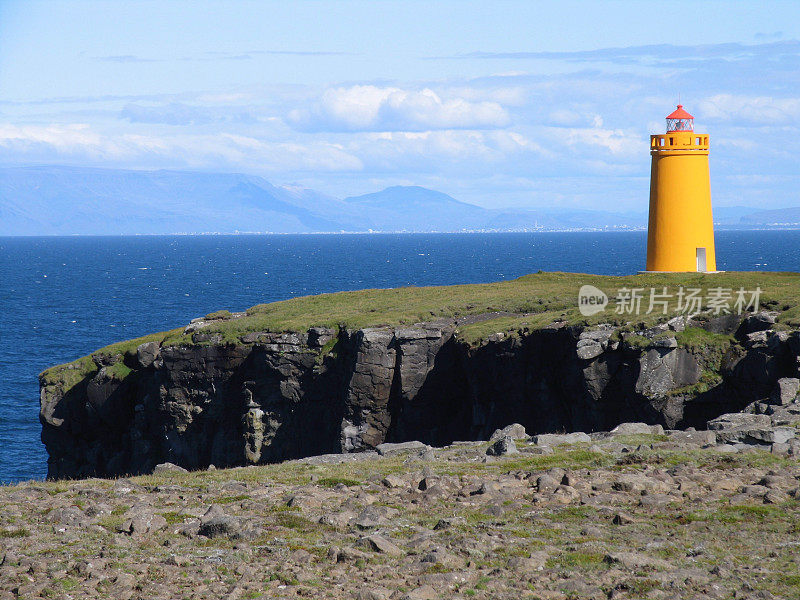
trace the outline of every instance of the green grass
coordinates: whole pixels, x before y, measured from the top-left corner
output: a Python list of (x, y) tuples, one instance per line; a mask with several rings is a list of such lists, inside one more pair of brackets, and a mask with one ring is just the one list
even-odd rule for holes
[(134, 371), (126, 365), (121, 361), (111, 366), (106, 368), (106, 373), (114, 379), (123, 380)]
[[(50, 386), (57, 386), (64, 390), (71, 388), (87, 378), (94, 375), (99, 369), (90, 355), (78, 359), (72, 362), (52, 367), (42, 372), (39, 377), (42, 384)], [(131, 356), (135, 353), (138, 346), (144, 343), (155, 341), (162, 343), (169, 338), (183, 334), (184, 327), (174, 330), (147, 335), (142, 337), (116, 343), (97, 350), (93, 355), (103, 355), (125, 357), (126, 355)], [(130, 374), (122, 370), (123, 364), (118, 372), (126, 376)]]
[(641, 350), (646, 348), (652, 345), (652, 341), (648, 338), (641, 335), (634, 334), (625, 336), (625, 343), (628, 347)]
[(250, 499), (250, 495), (236, 495), (234, 496), (225, 496), (217, 498), (214, 502), (218, 504), (227, 504), (237, 502), (241, 502), (241, 501)]
[(723, 381), (723, 377), (717, 372), (706, 368), (702, 370), (700, 380), (695, 384), (674, 389), (667, 392), (667, 396), (675, 396), (684, 395), (695, 396), (703, 393), (717, 386)]
[(710, 521), (722, 523), (763, 522), (780, 520), (785, 517), (787, 510), (797, 510), (798, 504), (795, 500), (784, 505), (738, 505), (722, 506), (713, 511), (697, 511), (682, 515), (681, 520), (687, 522)]
[(20, 538), (29, 536), (30, 532), (26, 529), (22, 528), (17, 529), (0, 529), (0, 538)]
[(212, 312), (204, 316), (204, 320), (221, 320), (228, 319), (232, 317), (232, 313), (228, 310), (217, 310), (219, 311)]
[(726, 349), (734, 342), (734, 336), (715, 333), (696, 327), (687, 327), (684, 331), (676, 332), (675, 337), (679, 346), (686, 347), (692, 350), (698, 350), (710, 347), (716, 347)]
[(336, 358), (338, 354), (336, 350), (336, 347), (339, 341), (338, 333), (331, 338), (320, 350), (319, 354), (318, 361), (321, 364), (324, 358), (329, 355), (333, 358)]
[[(239, 343), (242, 335), (251, 332), (304, 332), (313, 326), (358, 328), (372, 326), (401, 326), (438, 319), (501, 313), (494, 317), (460, 327), (457, 336), (468, 344), (478, 344), (495, 332), (513, 336), (525, 330), (535, 330), (556, 321), (589, 326), (604, 322), (634, 330), (671, 318), (674, 314), (651, 313), (635, 316), (616, 314), (614, 300), (618, 289), (625, 287), (644, 289), (643, 313), (646, 308), (649, 289), (667, 287), (673, 294), (680, 286), (707, 289), (714, 287), (751, 290), (758, 286), (762, 289), (761, 306), (780, 312), (779, 321), (784, 326), (800, 326), (800, 273), (733, 272), (710, 275), (696, 274), (639, 274), (621, 277), (552, 272), (527, 275), (514, 280), (484, 284), (364, 290), (302, 297), (252, 307), (241, 318), (231, 318), (229, 311), (217, 311), (206, 316), (215, 320), (202, 330), (221, 339), (221, 343)], [(127, 365), (140, 344), (154, 340), (165, 345), (196, 345), (210, 342), (193, 342), (191, 335), (180, 328), (106, 346), (93, 354), (128, 357)], [(46, 370), (40, 375), (42, 383), (68, 389), (92, 375), (98, 369), (89, 356)], [(611, 302), (605, 311), (589, 317), (580, 315), (577, 304), (578, 289), (585, 284), (593, 285), (608, 293)], [(676, 336), (681, 344), (689, 347), (699, 344), (721, 346), (729, 341), (726, 336), (688, 330)], [(114, 377), (127, 376), (124, 366), (114, 365), (111, 372)], [(331, 340), (320, 355), (335, 351), (335, 342)]]
[(172, 511), (168, 512), (159, 513), (166, 519), (168, 525), (173, 525), (184, 522), (185, 516), (177, 512)]

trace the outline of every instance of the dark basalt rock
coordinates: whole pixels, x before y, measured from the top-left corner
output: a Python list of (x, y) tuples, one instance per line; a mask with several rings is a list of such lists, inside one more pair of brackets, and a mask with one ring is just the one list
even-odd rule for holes
[[(743, 320), (726, 318), (704, 323), (706, 329), (737, 335), (727, 351), (679, 347), (671, 331), (685, 323), (666, 324), (644, 332), (649, 344), (632, 346), (610, 326), (571, 327), (561, 323), (513, 336), (495, 336), (477, 348), (458, 340), (455, 322), (433, 323), (398, 329), (378, 328), (355, 330), (314, 328), (303, 334), (263, 332), (243, 335), (239, 344), (209, 340), (203, 345), (160, 347), (154, 342), (141, 345), (124, 363), (133, 370), (121, 379), (112, 372), (119, 357), (97, 357), (98, 372), (68, 389), (42, 380), (41, 407), (42, 437), (49, 454), (49, 477), (119, 476), (148, 472), (166, 461), (187, 469), (244, 465), (335, 453), (372, 451), (381, 444), (415, 440), (438, 447), (456, 440), (486, 440), (498, 429), (517, 422), (530, 434), (577, 431), (608, 431), (624, 421), (662, 425), (666, 428), (705, 427), (707, 420), (771, 398), (779, 379), (799, 376), (800, 332), (769, 331), (770, 315), (755, 315)], [(695, 385), (710, 371), (715, 375), (713, 387)]]

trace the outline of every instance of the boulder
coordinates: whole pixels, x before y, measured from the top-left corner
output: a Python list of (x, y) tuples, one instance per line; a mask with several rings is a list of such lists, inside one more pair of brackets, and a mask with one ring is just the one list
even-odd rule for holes
[(599, 356), (607, 349), (611, 335), (614, 333), (614, 329), (603, 327), (604, 328), (582, 331), (576, 344), (576, 353), (578, 358), (582, 360), (590, 360)]
[(565, 444), (572, 444), (592, 441), (589, 435), (583, 432), (572, 432), (574, 433), (552, 434), (541, 434), (532, 436), (531, 441), (537, 445), (554, 446)]
[(504, 437), (508, 437), (512, 439), (526, 439), (528, 436), (524, 426), (518, 423), (514, 423), (505, 427), (505, 428), (495, 430), (490, 439), (490, 441), (495, 441)]
[(430, 446), (419, 441), (408, 441), (410, 442), (392, 443), (382, 443), (376, 446), (375, 448), (380, 455), (385, 456), (391, 456), (406, 452), (423, 451), (430, 449)]
[(154, 513), (150, 507), (146, 506), (136, 505), (129, 510), (124, 516), (124, 521), (117, 529), (118, 532), (136, 536), (143, 535), (164, 529), (167, 525), (166, 519), (161, 515)]
[(666, 347), (653, 348), (645, 351), (640, 360), (639, 374), (635, 384), (635, 391), (650, 397), (660, 397), (677, 388), (693, 385), (699, 381), (702, 373), (702, 369), (693, 355), (684, 348)]
[(83, 511), (78, 506), (69, 506), (55, 509), (48, 514), (47, 518), (50, 522), (61, 525), (74, 526), (82, 527), (86, 525), (89, 521)]
[(635, 423), (623, 423), (612, 429), (610, 433), (613, 435), (661, 435), (665, 432), (661, 425), (649, 425), (645, 423), (637, 422)]
[(615, 552), (606, 554), (603, 561), (612, 565), (617, 565), (629, 570), (654, 569), (669, 569), (673, 567), (668, 561), (641, 553), (635, 552)]
[(750, 444), (767, 445), (787, 443), (794, 438), (796, 430), (792, 427), (774, 426), (769, 415), (765, 415), (745, 413), (728, 413), (708, 422), (708, 428), (714, 431), (718, 443), (725, 444)]
[(554, 477), (549, 474), (543, 474), (537, 478), (536, 483), (536, 488), (539, 493), (551, 493), (555, 491), (560, 484), (558, 479)]
[(707, 425), (710, 430), (718, 431), (745, 428), (759, 428), (768, 427), (772, 424), (768, 415), (762, 415), (743, 413), (727, 413), (709, 421)]
[(385, 513), (385, 508), (369, 505), (363, 509), (359, 515), (353, 521), (353, 525), (360, 529), (369, 529), (385, 525), (389, 522), (384, 515)]
[(404, 553), (398, 546), (381, 535), (373, 534), (365, 538), (369, 547), (377, 552), (393, 556), (402, 556)]
[(169, 462), (164, 462), (166, 463), (161, 463), (155, 466), (153, 470), (153, 474), (168, 473), (184, 473), (189, 472), (184, 468)]
[(677, 430), (666, 432), (670, 440), (681, 444), (707, 446), (708, 445), (713, 445), (717, 443), (716, 435), (714, 431), (704, 431), (688, 430), (684, 431)]
[(321, 348), (327, 344), (336, 334), (335, 330), (322, 327), (313, 327), (308, 330), (308, 346), (316, 348)]
[(770, 397), (770, 404), (785, 406), (797, 401), (800, 390), (800, 379), (796, 378), (780, 378), (777, 382), (773, 391)]
[(381, 483), (386, 487), (390, 489), (404, 488), (408, 487), (408, 483), (401, 477), (393, 474), (389, 474), (383, 479)]
[(486, 454), (492, 456), (502, 456), (510, 454), (519, 454), (514, 439), (509, 436), (504, 436), (496, 441), (496, 442), (487, 449)]
[(227, 537), (233, 539), (239, 539), (248, 536), (242, 519), (225, 514), (223, 510), (217, 505), (212, 505), (201, 518), (199, 530), (199, 534), (209, 538), (222, 537)]
[(776, 314), (764, 311), (747, 316), (743, 321), (736, 332), (737, 337), (745, 337), (753, 333), (769, 330), (776, 321)]
[(159, 343), (155, 341), (151, 341), (142, 344), (137, 347), (136, 352), (137, 361), (141, 368), (149, 368), (159, 358), (160, 352), (160, 347)]

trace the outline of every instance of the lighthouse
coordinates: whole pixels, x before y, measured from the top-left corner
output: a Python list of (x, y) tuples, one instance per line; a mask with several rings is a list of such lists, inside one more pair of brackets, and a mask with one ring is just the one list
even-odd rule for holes
[(666, 117), (666, 134), (650, 135), (651, 175), (646, 270), (661, 272), (714, 272), (716, 268), (708, 159), (709, 151), (709, 135), (694, 133), (694, 118), (679, 104), (676, 110)]

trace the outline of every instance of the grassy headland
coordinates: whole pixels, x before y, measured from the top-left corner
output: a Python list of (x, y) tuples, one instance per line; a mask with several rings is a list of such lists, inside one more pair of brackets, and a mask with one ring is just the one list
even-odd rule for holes
[[(679, 289), (700, 288), (704, 297), (712, 287), (732, 291), (731, 307), (740, 288), (749, 292), (760, 288), (760, 308), (778, 312), (778, 326), (800, 327), (800, 273), (732, 272), (709, 275), (687, 273), (659, 274), (641, 274), (619, 277), (575, 273), (539, 272), (508, 281), (484, 284), (376, 289), (308, 296), (254, 306), (238, 317), (222, 309), (206, 316), (211, 322), (202, 329), (203, 333), (216, 338), (215, 343), (239, 343), (241, 336), (251, 332), (303, 332), (314, 326), (356, 328), (406, 325), (483, 314), (482, 320), (459, 327), (459, 338), (469, 343), (478, 343), (492, 333), (514, 334), (519, 331), (534, 330), (556, 321), (577, 325), (607, 323), (634, 329), (648, 326), (675, 316), (677, 307), (675, 295)], [(206, 343), (197, 341), (182, 327), (107, 346), (94, 353), (112, 356), (135, 352), (137, 346), (148, 341), (156, 341), (168, 345), (194, 345)], [(58, 381), (65, 385), (78, 381), (97, 368), (89, 356), (49, 369), (42, 374), (44, 381)], [(610, 303), (606, 310), (588, 318), (580, 314), (577, 301), (578, 289), (586, 283), (606, 292)], [(622, 288), (642, 288), (641, 314), (616, 314), (614, 298)], [(672, 294), (667, 315), (658, 308), (646, 315), (651, 287)]]

